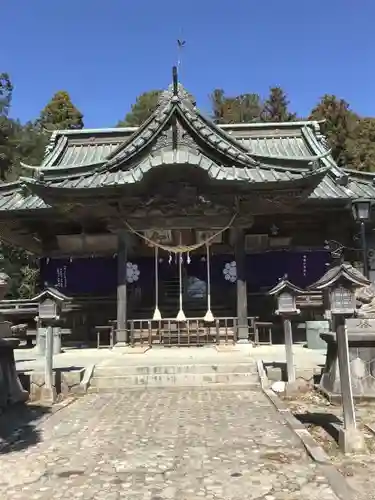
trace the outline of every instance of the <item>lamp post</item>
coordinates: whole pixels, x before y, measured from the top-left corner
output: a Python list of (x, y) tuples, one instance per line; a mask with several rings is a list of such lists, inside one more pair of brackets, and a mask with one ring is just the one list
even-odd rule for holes
[(352, 211), (355, 222), (359, 223), (360, 227), (361, 239), (362, 257), (363, 265), (363, 272), (366, 278), (369, 278), (368, 262), (367, 253), (366, 230), (366, 223), (370, 221), (371, 213), (372, 201), (368, 199), (357, 199), (352, 201)]

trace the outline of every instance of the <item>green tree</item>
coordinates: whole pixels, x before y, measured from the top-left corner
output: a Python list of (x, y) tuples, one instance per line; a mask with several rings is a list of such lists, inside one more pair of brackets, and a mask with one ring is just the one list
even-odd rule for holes
[(64, 91), (59, 91), (53, 96), (51, 100), (42, 111), (38, 122), (43, 128), (49, 131), (60, 129), (82, 129), (84, 125), (82, 113), (78, 110), (72, 102), (68, 92)]
[(225, 93), (223, 89), (215, 89), (210, 95), (211, 106), (212, 110), (212, 118), (216, 124), (225, 123), (224, 108), (225, 97)]
[(8, 172), (11, 170), (14, 163), (14, 159), (16, 127), (16, 123), (12, 120), (8, 118), (8, 115), (12, 98), (13, 87), (8, 74), (6, 73), (0, 73), (0, 179), (4, 181)]
[(31, 298), (36, 295), (38, 281), (39, 275), (39, 271), (36, 258), (28, 252), (27, 252), (22, 249), (16, 248), (3, 242), (0, 242), (0, 270), (6, 273), (10, 278), (10, 285), (6, 296), (13, 299), (22, 298)]
[(0, 115), (0, 181), (6, 181), (7, 177), (14, 167), (16, 160), (15, 156), (16, 146), (17, 148), (16, 139), (16, 134), (17, 124), (12, 120), (5, 116)]
[(270, 89), (268, 98), (265, 100), (263, 110), (262, 116), (262, 120), (268, 122), (285, 122), (292, 121), (296, 119), (296, 114), (289, 111), (289, 106), (290, 102), (288, 99), (287, 95), (283, 89), (279, 87), (271, 87)]
[(12, 120), (10, 123), (12, 130), (11, 134), (8, 139), (7, 147), (11, 149), (12, 160), (4, 174), (4, 180), (9, 181), (16, 181), (23, 171), (19, 163), (23, 162), (32, 165), (40, 165), (44, 157), (45, 151), (49, 138), (49, 134), (44, 131), (37, 123), (29, 122), (23, 125), (18, 121)]
[(347, 167), (367, 172), (375, 172), (375, 118), (361, 118), (356, 121), (354, 129), (348, 137), (345, 144), (346, 150), (346, 165)]
[(325, 94), (320, 101), (313, 109), (310, 115), (310, 119), (319, 120), (324, 120), (321, 126), (322, 132), (326, 136), (328, 143), (332, 150), (332, 154), (338, 165), (347, 167), (350, 155), (348, 150), (349, 144), (353, 137), (354, 131), (357, 126), (359, 118), (354, 112), (350, 110), (349, 104), (344, 100), (338, 98), (334, 95)]
[(145, 92), (138, 96), (135, 103), (132, 106), (130, 112), (126, 114), (124, 120), (119, 121), (117, 125), (118, 127), (137, 126), (141, 125), (149, 118), (156, 108), (158, 103), (158, 100), (162, 91), (160, 90), (150, 90), (152, 91)]
[(223, 89), (215, 89), (210, 96), (212, 111), (212, 116), (215, 123), (249, 123), (255, 121), (259, 121), (262, 111), (262, 105), (260, 97), (258, 94), (250, 93), (243, 94), (232, 97), (225, 96)]
[[(7, 73), (0, 73), (0, 175), (1, 181), (7, 180), (12, 180), (18, 177), (20, 170), (19, 162), (30, 156), (38, 156), (38, 161), (43, 147), (39, 147), (39, 153), (36, 146), (40, 140), (40, 136), (30, 124), (22, 126), (19, 121), (11, 119), (8, 116), (11, 104), (13, 87)], [(21, 249), (18, 249), (0, 240), (0, 269), (8, 274), (11, 280), (8, 295), (13, 298), (28, 297), (32, 297), (35, 293), (38, 276), (38, 269), (35, 259), (27, 252)], [(28, 143), (26, 143), (26, 137), (28, 137)]]
[(13, 87), (8, 73), (0, 73), (0, 114), (8, 117), (8, 113), (10, 106), (12, 97)]

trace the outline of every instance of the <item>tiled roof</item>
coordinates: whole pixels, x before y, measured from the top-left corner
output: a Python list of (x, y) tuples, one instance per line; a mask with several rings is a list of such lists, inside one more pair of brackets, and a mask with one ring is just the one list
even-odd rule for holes
[[(79, 135), (63, 135), (59, 136), (53, 151), (43, 164), (42, 167), (55, 167), (88, 165), (105, 161), (123, 142), (128, 140), (131, 134), (135, 132), (138, 128), (127, 128), (123, 129), (102, 129), (86, 131), (84, 128), (81, 132), (81, 140)], [(259, 127), (251, 130), (251, 134), (244, 136), (229, 130), (229, 134), (241, 146), (251, 154), (267, 157), (298, 159), (308, 158), (315, 154), (302, 134), (301, 129), (297, 127), (291, 131), (286, 131), (286, 135), (264, 135), (264, 131)], [(217, 127), (227, 133), (226, 127), (220, 125)], [(67, 134), (72, 131), (62, 131), (61, 134)]]
[(57, 188), (96, 188), (128, 184), (132, 184), (140, 181), (145, 174), (153, 168), (159, 167), (163, 165), (186, 165), (199, 167), (206, 171), (211, 179), (231, 181), (242, 181), (248, 184), (255, 183), (274, 183), (295, 181), (311, 177), (321, 175), (323, 170), (311, 170), (289, 169), (278, 166), (272, 167), (268, 165), (249, 167), (227, 167), (219, 165), (212, 160), (201, 154), (197, 154), (189, 150), (165, 151), (161, 150), (151, 156), (146, 157), (142, 162), (135, 167), (125, 171), (119, 170), (114, 171), (108, 170), (75, 177), (52, 179), (45, 185)]
[(359, 180), (353, 176), (349, 181), (347, 185), (343, 186), (337, 183), (330, 174), (327, 174), (321, 182), (315, 189), (309, 198), (314, 199), (326, 200), (331, 199), (346, 199), (348, 200), (358, 198), (369, 198), (375, 200), (375, 185), (369, 178), (367, 181)]
[(323, 290), (327, 288), (336, 281), (340, 278), (344, 278), (353, 283), (354, 285), (362, 287), (370, 284), (370, 281), (359, 271), (350, 264), (346, 262), (339, 265), (335, 266), (330, 269), (317, 281), (308, 287), (309, 290)]
[[(356, 198), (369, 198), (375, 200), (375, 186), (370, 179), (366, 181), (353, 178), (348, 182), (347, 186), (341, 186), (328, 173), (321, 181), (309, 197), (310, 200), (324, 201), (325, 200), (336, 200), (349, 201)], [(117, 172), (110, 172), (98, 173), (93, 176), (84, 176), (56, 181), (55, 187), (64, 187), (69, 188), (73, 187), (86, 188), (92, 187), (92, 182), (98, 187), (103, 185), (112, 186), (120, 185), (136, 181), (132, 173), (119, 171)], [(50, 207), (41, 198), (36, 195), (23, 195), (19, 185), (16, 184), (13, 190), (0, 191), (0, 212), (15, 210), (28, 210), (45, 209)], [(269, 171), (266, 176), (269, 182), (278, 179), (288, 180), (288, 172), (279, 170)], [(247, 175), (251, 175), (254, 181), (259, 180), (264, 174), (260, 168), (247, 170)]]
[(103, 129), (91, 129), (73, 130), (57, 131), (52, 134), (49, 147), (49, 152), (41, 166), (42, 168), (89, 165), (104, 161), (118, 146), (126, 141), (137, 129), (136, 127), (129, 127), (125, 128)]
[[(267, 183), (269, 189), (273, 189), (273, 183), (305, 182), (312, 178), (310, 186), (316, 185), (320, 178), (327, 172), (310, 196), (310, 200), (347, 200), (364, 197), (375, 199), (375, 187), (372, 176), (360, 175), (355, 172), (348, 172), (349, 180), (345, 185), (345, 172), (337, 166), (331, 156), (318, 122), (298, 122), (225, 125), (219, 127), (197, 111), (185, 90), (179, 86), (178, 96), (170, 89), (163, 93), (158, 108), (141, 127), (56, 132), (52, 135), (48, 155), (39, 168), (28, 167), (32, 176), (22, 179), (33, 193), (42, 193), (47, 189), (88, 189), (135, 184), (151, 169), (164, 165), (186, 165), (201, 167), (212, 180), (241, 181), (246, 185)], [(49, 208), (38, 196), (23, 191), (19, 184), (11, 189), (0, 188), (0, 211)], [(176, 151), (174, 142), (176, 136), (182, 145)], [(171, 132), (173, 121), (178, 126), (174, 136)], [(169, 129), (169, 136), (162, 135)]]
[(68, 145), (60, 159), (56, 162), (55, 166), (66, 165), (75, 165), (79, 166), (89, 164), (98, 163), (105, 160), (113, 150), (119, 146), (119, 142), (103, 144), (99, 144), (95, 143), (81, 144), (74, 144)]
[(21, 190), (17, 190), (7, 193), (0, 193), (0, 212), (23, 210), (34, 210), (50, 208), (41, 198), (36, 195), (23, 195)]
[(299, 122), (252, 124), (242, 126), (230, 125), (218, 126), (208, 119), (197, 110), (181, 85), (176, 96), (170, 89), (164, 93), (158, 107), (145, 123), (137, 128), (128, 128), (69, 131), (57, 131), (52, 135), (48, 155), (41, 166), (41, 170), (51, 170), (50, 166), (57, 168), (91, 166), (103, 162), (106, 168), (111, 169), (131, 160), (147, 146), (164, 130), (171, 127), (172, 114), (187, 133), (199, 138), (201, 142), (226, 158), (229, 164), (234, 162), (243, 166), (252, 166), (258, 163), (267, 163), (267, 159), (277, 164), (290, 161), (306, 167), (308, 162), (321, 161), (329, 156), (328, 146), (319, 137), (319, 124), (315, 122)]
[(312, 156), (313, 152), (308, 147), (303, 137), (274, 137), (261, 137), (237, 138), (238, 142), (248, 149), (250, 154), (255, 154), (263, 156), (278, 157), (300, 158)]

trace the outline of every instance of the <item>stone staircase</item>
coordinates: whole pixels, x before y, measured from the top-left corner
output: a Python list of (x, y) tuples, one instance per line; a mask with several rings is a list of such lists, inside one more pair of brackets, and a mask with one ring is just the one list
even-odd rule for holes
[(259, 385), (256, 363), (250, 360), (243, 362), (204, 364), (148, 365), (99, 366), (95, 368), (88, 392), (113, 392), (136, 389), (141, 389), (183, 387), (187, 388), (200, 387), (208, 388), (230, 386), (253, 387)]

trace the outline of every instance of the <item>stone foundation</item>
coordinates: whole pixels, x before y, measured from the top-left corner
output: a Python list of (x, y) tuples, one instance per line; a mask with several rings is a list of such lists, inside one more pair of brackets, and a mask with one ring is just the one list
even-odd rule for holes
[(19, 340), (15, 339), (8, 339), (0, 338), (0, 411), (14, 404), (27, 402), (29, 396), (28, 392), (24, 390), (18, 377), (15, 364), (14, 355), (14, 350), (19, 344)]
[[(79, 393), (79, 387), (84, 375), (84, 368), (70, 371), (55, 370), (53, 374), (54, 380), (54, 391), (57, 396), (64, 398), (71, 394), (75, 394)], [(38, 401), (44, 398), (44, 373), (34, 372), (30, 374), (30, 400), (34, 401)]]

